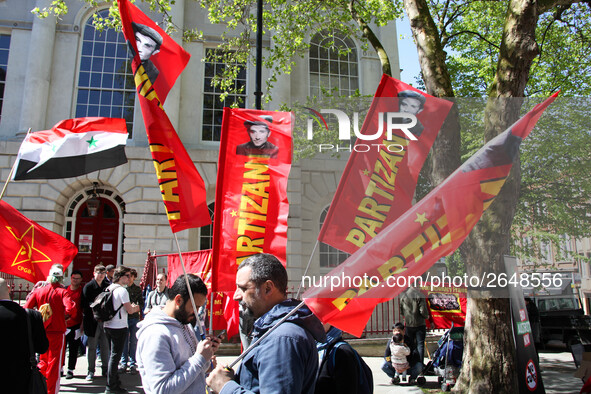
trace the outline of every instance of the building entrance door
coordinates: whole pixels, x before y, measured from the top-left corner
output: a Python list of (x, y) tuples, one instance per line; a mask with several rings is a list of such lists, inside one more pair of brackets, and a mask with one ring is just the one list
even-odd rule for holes
[(86, 202), (84, 202), (78, 211), (76, 219), (75, 232), (75, 244), (78, 248), (79, 252), (74, 260), (73, 267), (81, 271), (83, 275), (83, 281), (88, 283), (93, 277), (93, 269), (95, 265), (101, 263), (105, 266), (110, 264), (117, 265), (117, 261), (119, 241), (119, 214), (117, 208), (110, 200), (103, 198), (99, 198), (100, 202), (96, 216), (90, 216), (88, 211)]

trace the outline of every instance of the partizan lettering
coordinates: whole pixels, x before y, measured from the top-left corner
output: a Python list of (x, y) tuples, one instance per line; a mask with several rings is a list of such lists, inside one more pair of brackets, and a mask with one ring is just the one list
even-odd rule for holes
[(243, 179), (239, 209), (236, 214), (237, 230), (236, 250), (237, 254), (236, 264), (238, 265), (245, 259), (252, 255), (263, 252), (263, 248), (265, 235), (269, 198), (270, 179), (269, 166), (269, 157), (255, 156), (249, 156), (249, 161), (244, 163)]

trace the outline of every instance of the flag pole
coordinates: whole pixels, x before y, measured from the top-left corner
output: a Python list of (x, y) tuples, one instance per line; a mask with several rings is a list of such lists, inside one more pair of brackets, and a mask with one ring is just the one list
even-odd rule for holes
[(309, 270), (313, 256), (314, 256), (316, 248), (317, 248), (319, 242), (317, 239), (316, 242), (312, 251), (307, 265), (304, 273), (300, 282), (297, 293), (295, 298), (298, 299), (299, 299), (300, 293), (302, 289), (303, 279), (307, 274)]
[(263, 335), (259, 338), (246, 349), (240, 356), (229, 365), (228, 364), (228, 368), (232, 368), (235, 365), (241, 360), (255, 347), (265, 338), (281, 324), (294, 314), (306, 304), (303, 300), (300, 304), (299, 304), (273, 326)]
[[(11, 179), (15, 170), (18, 160), (15, 159), (15, 162), (14, 162), (7, 179), (0, 194), (0, 199), (1, 201), (5, 193), (7, 186)], [(31, 128), (29, 128), (25, 137), (24, 138), (23, 143), (24, 143), (31, 132)], [(17, 157), (18, 159), (18, 155), (17, 153)], [(21, 145), (22, 147), (22, 142)]]
[(174, 237), (177, 247), (180, 260), (184, 275), (185, 281), (188, 291), (190, 300), (192, 305), (196, 320), (196, 323), (198, 327), (201, 338), (204, 340), (205, 334), (202, 330), (202, 328), (195, 302), (193, 297), (193, 293), (190, 286), (187, 275), (186, 269), (182, 255), (180, 245), (176, 233), (173, 233)]

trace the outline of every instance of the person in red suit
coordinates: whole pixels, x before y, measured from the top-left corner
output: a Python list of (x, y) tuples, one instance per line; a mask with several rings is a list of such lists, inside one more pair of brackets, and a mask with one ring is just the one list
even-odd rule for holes
[(39, 368), (42, 374), (47, 378), (48, 394), (54, 394), (59, 392), (60, 376), (62, 357), (64, 346), (66, 326), (66, 319), (75, 314), (76, 305), (66, 290), (62, 285), (63, 279), (63, 272), (61, 268), (54, 265), (50, 270), (47, 280), (49, 285), (38, 288), (33, 292), (25, 304), (25, 308), (31, 309), (36, 308), (42, 313), (47, 337), (49, 341), (49, 347), (48, 351), (40, 356)]

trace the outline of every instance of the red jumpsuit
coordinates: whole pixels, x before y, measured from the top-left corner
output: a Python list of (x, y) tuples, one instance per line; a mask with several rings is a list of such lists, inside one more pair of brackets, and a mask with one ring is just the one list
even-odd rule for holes
[(47, 337), (49, 341), (49, 347), (48, 351), (40, 356), (39, 369), (47, 379), (48, 394), (54, 394), (59, 392), (60, 376), (62, 357), (66, 327), (66, 317), (75, 314), (75, 303), (65, 289), (58, 282), (50, 285), (35, 289), (25, 304), (25, 308), (39, 308), (44, 304), (49, 303), (52, 310), (52, 315), (44, 324)]

